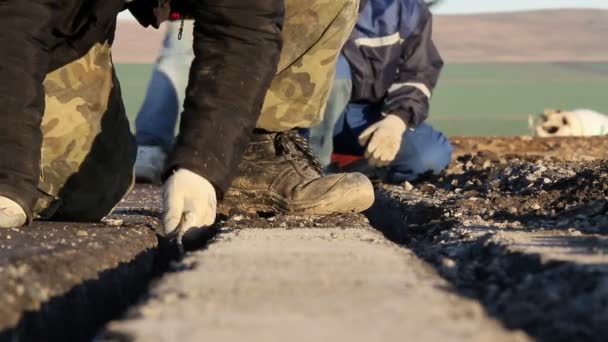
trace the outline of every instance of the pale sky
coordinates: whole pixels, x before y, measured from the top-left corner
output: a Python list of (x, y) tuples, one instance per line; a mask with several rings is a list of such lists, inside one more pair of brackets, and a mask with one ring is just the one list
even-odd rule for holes
[(599, 8), (608, 9), (608, 1), (604, 0), (444, 0), (443, 3), (437, 6), (434, 12), (440, 14), (455, 14), (479, 12), (488, 12), (511, 11), (554, 8)]

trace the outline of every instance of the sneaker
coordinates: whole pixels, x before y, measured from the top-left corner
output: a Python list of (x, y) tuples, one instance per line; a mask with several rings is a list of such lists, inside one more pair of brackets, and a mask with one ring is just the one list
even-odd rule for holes
[(162, 173), (164, 169), (167, 158), (167, 155), (161, 147), (157, 146), (138, 146), (137, 155), (134, 167), (134, 170), (136, 181), (141, 182), (160, 184)]

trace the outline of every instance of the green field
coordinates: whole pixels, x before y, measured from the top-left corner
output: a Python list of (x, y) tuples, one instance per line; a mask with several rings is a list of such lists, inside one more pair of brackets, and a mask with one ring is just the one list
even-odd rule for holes
[[(451, 64), (446, 66), (432, 102), (430, 122), (449, 135), (519, 135), (528, 133), (527, 118), (529, 114), (538, 113), (545, 108), (589, 108), (608, 113), (608, 63), (489, 63), (487, 64)], [(128, 112), (131, 117), (135, 115), (142, 101), (151, 70), (151, 65), (122, 64), (117, 66)]]

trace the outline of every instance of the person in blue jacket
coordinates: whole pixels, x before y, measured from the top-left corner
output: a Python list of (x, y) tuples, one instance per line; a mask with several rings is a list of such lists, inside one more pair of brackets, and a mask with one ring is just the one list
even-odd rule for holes
[(443, 65), (442, 59), (432, 39), (432, 15), (427, 5), (421, 0), (365, 0), (361, 2), (357, 24), (344, 47), (339, 58), (335, 80), (325, 112), (323, 122), (309, 131), (312, 146), (322, 163), (327, 166), (332, 162), (346, 169), (350, 168), (383, 177), (385, 181), (395, 182), (411, 181), (428, 172), (438, 173), (445, 169), (451, 160), (452, 148), (447, 138), (425, 122), (429, 111), (429, 103)]

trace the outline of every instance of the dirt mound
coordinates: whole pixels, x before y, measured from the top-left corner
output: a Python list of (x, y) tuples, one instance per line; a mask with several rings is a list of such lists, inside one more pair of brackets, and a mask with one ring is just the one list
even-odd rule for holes
[[(547, 140), (543, 139), (491, 139), (460, 138), (455, 140), (458, 156), (445, 174), (428, 178), (412, 184), (384, 185), (378, 194), (379, 203), (368, 213), (371, 222), (393, 240), (403, 243), (429, 262), (465, 296), (477, 298), (490, 314), (498, 318), (509, 328), (522, 329), (540, 341), (603, 341), (608, 330), (605, 319), (608, 314), (608, 256), (608, 174), (608, 160), (600, 158), (605, 153), (596, 139)], [(587, 152), (585, 159), (576, 154), (579, 149)]]
[(518, 137), (457, 137), (450, 137), (450, 140), (455, 149), (454, 153), (456, 157), (468, 154), (475, 154), (481, 151), (485, 151), (497, 154), (506, 158), (510, 157), (526, 158), (534, 160), (540, 158), (553, 157), (558, 160), (567, 161), (580, 161), (600, 159), (608, 159), (608, 149), (604, 148), (608, 145), (608, 136), (592, 137), (568, 137), (546, 138)]
[(555, 162), (548, 158), (532, 162), (517, 158), (503, 159), (489, 153), (481, 153), (475, 156), (469, 155), (459, 158), (450, 169), (449, 174), (438, 179), (434, 184), (439, 190), (460, 195), (455, 204), (461, 209), (457, 215), (479, 216), (483, 219), (501, 222), (518, 222), (531, 229), (546, 226), (552, 226), (556, 228), (576, 227), (580, 230), (591, 233), (600, 233), (600, 227), (608, 223), (606, 213), (608, 209), (608, 161), (578, 162)]

